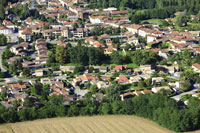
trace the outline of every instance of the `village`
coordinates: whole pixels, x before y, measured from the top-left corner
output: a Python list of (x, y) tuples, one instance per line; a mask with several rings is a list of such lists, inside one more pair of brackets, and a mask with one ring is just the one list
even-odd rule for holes
[[(173, 98), (177, 101), (183, 100), (187, 104), (187, 99), (182, 100), (185, 93), (193, 97), (200, 97), (200, 61), (200, 31), (175, 31), (172, 26), (167, 26), (163, 27), (156, 23), (132, 24), (128, 16), (129, 10), (119, 10), (113, 7), (101, 10), (88, 8), (88, 3), (81, 0), (29, 0), (12, 4), (10, 2), (8, 5), (10, 9), (23, 5), (30, 5), (27, 7), (38, 11), (38, 16), (43, 16), (49, 20), (43, 21), (29, 17), (24, 20), (6, 10), (6, 18), (0, 27), (0, 34), (5, 35), (10, 45), (9, 47), (3, 47), (3, 50), (0, 50), (1, 56), (1, 71), (9, 73), (10, 77), (6, 77), (4, 82), (0, 82), (1, 104), (7, 108), (12, 107), (12, 103), (16, 100), (24, 101), (26, 97), (38, 98), (31, 95), (30, 91), (35, 84), (48, 85), (50, 89), (45, 94), (49, 96), (56, 95), (63, 95), (66, 105), (74, 101), (83, 99), (87, 94), (92, 93), (93, 98), (100, 102), (104, 99), (106, 88), (111, 87), (114, 85), (119, 85), (121, 91), (120, 96), (121, 100), (145, 94), (151, 94), (163, 91)], [(159, 57), (163, 64), (155, 62), (150, 62), (143, 65), (127, 64), (115, 64), (89, 65), (80, 70), (76, 64), (70, 63), (63, 63), (56, 66), (56, 68), (48, 65), (51, 59), (52, 55), (50, 55), (54, 48), (61, 47), (64, 49), (70, 47), (78, 47), (81, 42), (82, 46), (90, 48), (103, 49), (103, 54), (109, 56), (116, 52), (126, 55), (127, 51), (144, 50), (154, 54)], [(189, 64), (179, 67), (185, 63), (172, 56), (180, 53), (185, 53), (190, 55), (192, 59), (197, 59)], [(191, 81), (185, 76), (187, 71), (191, 72), (197, 77), (195, 81)], [(193, 15), (189, 17), (191, 20), (196, 19), (200, 21), (199, 17)], [(173, 18), (167, 18), (163, 20), (171, 24)], [(174, 16), (182, 15), (184, 12), (176, 12)], [(10, 56), (5, 56), (6, 51)], [(108, 30), (107, 34), (104, 30)], [(37, 101), (34, 105), (37, 106)], [(23, 103), (20, 107), (23, 108)]]

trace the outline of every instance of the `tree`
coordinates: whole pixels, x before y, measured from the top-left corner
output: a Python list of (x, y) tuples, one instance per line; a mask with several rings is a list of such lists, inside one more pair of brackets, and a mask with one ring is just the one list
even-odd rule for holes
[(91, 85), (89, 90), (91, 90), (93, 92), (97, 92), (98, 90), (98, 89), (97, 85), (93, 84), (95, 85)]
[(31, 71), (28, 69), (23, 69), (23, 74), (26, 78), (27, 77), (31, 76)]
[(4, 20), (5, 16), (4, 12), (4, 8), (2, 4), (0, 4), (0, 20)]
[(122, 64), (122, 59), (120, 54), (118, 53), (120, 52), (115, 51), (110, 55), (111, 57), (111, 63), (116, 64)]
[(69, 56), (67, 52), (67, 49), (62, 46), (57, 46), (56, 49), (56, 56), (55, 54), (56, 58), (55, 56), (56, 61), (62, 64), (68, 63), (69, 61)]
[(106, 98), (109, 102), (111, 102), (116, 101), (120, 99), (120, 87), (117, 83), (116, 85), (113, 85), (107, 88), (106, 89), (106, 95), (107, 93)]
[(23, 121), (28, 120), (34, 120), (36, 117), (37, 116), (35, 108), (27, 108), (23, 109), (19, 111), (18, 111), (17, 115), (18, 113), (19, 119), (19, 120)]
[(76, 22), (75, 24), (74, 22), (73, 27), (74, 30), (78, 28), (78, 24)]
[(180, 15), (182, 16), (178, 16), (176, 19), (176, 24), (180, 27), (184, 26), (183, 25), (183, 23), (185, 27), (187, 24), (187, 20), (186, 16)]
[(119, 114), (123, 113), (123, 109), (122, 106), (123, 108), (122, 103), (121, 101), (114, 101), (111, 106), (112, 106), (112, 110), (113, 114)]
[(103, 103), (101, 112), (103, 113), (101, 114), (107, 115), (105, 114), (110, 114), (111, 112), (111, 107), (109, 103)]
[(7, 45), (7, 39), (5, 35), (1, 34), (0, 35), (0, 46), (4, 46)]
[(138, 84), (139, 87), (141, 88), (146, 87), (146, 83), (144, 81), (140, 81)]

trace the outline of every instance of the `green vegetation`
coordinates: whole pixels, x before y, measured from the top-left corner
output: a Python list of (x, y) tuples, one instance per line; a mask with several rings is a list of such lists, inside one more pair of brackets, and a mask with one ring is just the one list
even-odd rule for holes
[(142, 20), (153, 19), (161, 19), (169, 17), (173, 17), (174, 13), (177, 11), (182, 11), (186, 9), (188, 12), (188, 14), (198, 14), (200, 7), (199, 0), (184, 0), (186, 1), (180, 0), (135, 0), (130, 1), (124, 0), (99, 0), (100, 1), (92, 0), (86, 0), (89, 2), (90, 6), (91, 9), (100, 8), (115, 7), (121, 10), (129, 9), (133, 9), (134, 10), (130, 11), (129, 17), (132, 19), (132, 23), (138, 23)]
[[(87, 94), (84, 100), (75, 101), (68, 106), (63, 105), (63, 96), (53, 96), (49, 97), (45, 95), (49, 90), (49, 86), (42, 86), (38, 84), (30, 88), (30, 94), (37, 97), (27, 97), (23, 103), (26, 108), (16, 111), (19, 106), (19, 102), (15, 102), (14, 107), (7, 110), (0, 104), (0, 113), (1, 111), (0, 120), (1, 123), (8, 122), (13, 122), (46, 118), (65, 116), (93, 115), (97, 115), (100, 114), (104, 115), (109, 114), (122, 114), (135, 115), (150, 119), (167, 128), (178, 132), (183, 131), (189, 131), (194, 130), (199, 128), (200, 115), (199, 114), (200, 110), (199, 99), (195, 98), (189, 98), (188, 106), (186, 108), (182, 108), (173, 100), (164, 95), (166, 93), (161, 93), (149, 95), (149, 94), (137, 96), (133, 98), (124, 101), (120, 101), (119, 93), (120, 89), (118, 86), (111, 86), (105, 90), (106, 96), (101, 104), (92, 98), (92, 94)], [(90, 89), (96, 90), (95, 86)], [(2, 92), (1, 97), (4, 98), (3, 94)], [(35, 103), (40, 103), (39, 106)]]
[(6, 46), (7, 44), (7, 39), (5, 35), (1, 34), (0, 35), (0, 46)]

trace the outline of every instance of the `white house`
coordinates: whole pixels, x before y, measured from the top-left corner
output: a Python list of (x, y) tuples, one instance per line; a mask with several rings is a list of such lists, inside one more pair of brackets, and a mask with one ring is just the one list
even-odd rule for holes
[(13, 30), (3, 26), (1, 26), (0, 29), (0, 34), (4, 34), (5, 36), (13, 33)]

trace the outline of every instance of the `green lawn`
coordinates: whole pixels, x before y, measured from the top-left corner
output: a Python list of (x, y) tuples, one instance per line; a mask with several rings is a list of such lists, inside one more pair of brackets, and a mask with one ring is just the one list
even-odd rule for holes
[(163, 19), (150, 19), (149, 20), (145, 20), (141, 21), (143, 22), (156, 23), (160, 25), (162, 25), (165, 20)]
[(138, 68), (139, 66), (137, 64), (131, 63), (126, 65), (128, 66), (126, 67), (134, 68)]

